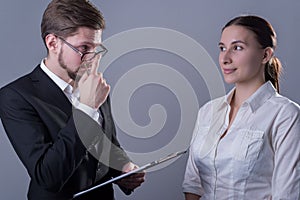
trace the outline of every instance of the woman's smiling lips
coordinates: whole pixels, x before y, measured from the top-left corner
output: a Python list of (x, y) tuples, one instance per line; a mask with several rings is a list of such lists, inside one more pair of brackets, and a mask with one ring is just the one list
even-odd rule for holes
[(233, 73), (236, 69), (237, 68), (223, 68), (223, 73), (225, 74), (229, 74)]

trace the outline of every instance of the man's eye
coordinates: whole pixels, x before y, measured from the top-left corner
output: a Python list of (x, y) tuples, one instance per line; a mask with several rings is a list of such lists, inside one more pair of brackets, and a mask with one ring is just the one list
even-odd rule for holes
[(83, 45), (79, 47), (79, 50), (84, 53), (84, 52), (88, 52), (89, 48), (87, 45)]

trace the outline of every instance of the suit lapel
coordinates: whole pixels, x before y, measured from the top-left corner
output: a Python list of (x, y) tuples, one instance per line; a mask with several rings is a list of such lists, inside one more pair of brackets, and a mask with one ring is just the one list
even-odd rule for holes
[(101, 107), (99, 108), (100, 112), (100, 114), (102, 114), (103, 119), (102, 128), (103, 128), (105, 133), (110, 132), (112, 128), (111, 125), (112, 127), (112, 121), (111, 123), (112, 118), (110, 113), (108, 101), (105, 101)]
[[(34, 90), (35, 95), (40, 101), (57, 108), (64, 112), (66, 116), (70, 116), (72, 113), (72, 105), (69, 100), (64, 93), (55, 83), (40, 67), (41, 66), (37, 66), (30, 75), (29, 75), (33, 85), (35, 92)], [(100, 113), (102, 114), (103, 120), (102, 127), (104, 132), (107, 136), (107, 137), (111, 138), (111, 132), (113, 128), (114, 124), (112, 120), (112, 119), (109, 102), (109, 96), (107, 100), (99, 109)]]
[(70, 115), (72, 111), (72, 106), (70, 102), (66, 96), (63, 92), (47, 74), (43, 71), (42, 70), (39, 65), (33, 70), (33, 71), (30, 75), (31, 80), (32, 80), (33, 87), (35, 88), (35, 92), (38, 98), (39, 98), (43, 101), (51, 105), (53, 105), (59, 108), (68, 115)]

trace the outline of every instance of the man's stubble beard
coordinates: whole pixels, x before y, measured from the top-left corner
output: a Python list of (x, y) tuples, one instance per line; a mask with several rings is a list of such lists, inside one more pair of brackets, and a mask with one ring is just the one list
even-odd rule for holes
[(78, 69), (74, 72), (69, 69), (65, 63), (63, 59), (63, 51), (62, 49), (59, 53), (58, 58), (58, 62), (61, 67), (65, 70), (66, 70), (67, 73), (70, 78), (74, 81), (79, 80), (81, 76), (79, 76), (78, 72), (80, 68), (78, 66)]

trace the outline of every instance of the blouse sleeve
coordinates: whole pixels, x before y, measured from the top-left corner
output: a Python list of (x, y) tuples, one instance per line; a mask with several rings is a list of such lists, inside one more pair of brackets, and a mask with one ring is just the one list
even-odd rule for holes
[(193, 145), (195, 145), (197, 144), (194, 144), (194, 140), (199, 128), (200, 113), (202, 113), (199, 111), (197, 119), (193, 133), (193, 138), (190, 147), (189, 151), (189, 155), (186, 167), (183, 184), (182, 185), (184, 194), (185, 193), (190, 193), (195, 194), (201, 196), (204, 194), (204, 191), (201, 185), (201, 182), (198, 169), (196, 166), (194, 157), (193, 152)]
[(273, 142), (274, 154), (275, 154), (274, 161), (274, 168), (272, 182), (272, 193), (273, 199), (300, 199), (300, 134), (300, 109), (298, 105), (291, 103), (278, 114), (278, 119)]

